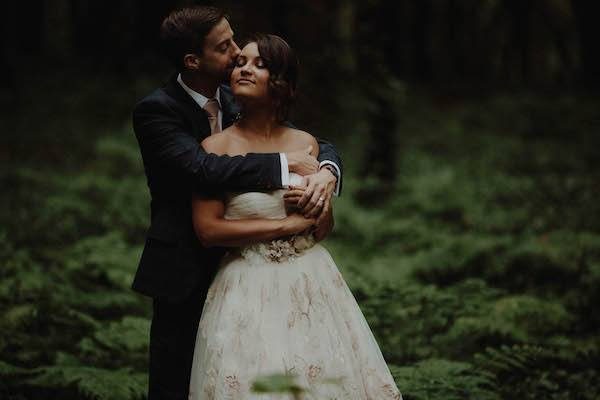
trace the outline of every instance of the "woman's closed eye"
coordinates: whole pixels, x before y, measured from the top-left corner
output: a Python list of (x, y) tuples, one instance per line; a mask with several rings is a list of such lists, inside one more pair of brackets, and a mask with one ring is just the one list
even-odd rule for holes
[[(239, 56), (237, 59), (236, 63), (236, 67), (241, 67), (245, 66), (248, 62), (247, 58), (243, 56)], [(254, 63), (255, 67), (261, 69), (266, 68), (266, 66), (264, 62), (261, 58), (255, 58)]]

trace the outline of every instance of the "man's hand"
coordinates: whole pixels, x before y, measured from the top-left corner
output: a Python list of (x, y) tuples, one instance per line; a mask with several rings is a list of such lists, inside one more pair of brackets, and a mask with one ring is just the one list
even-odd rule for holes
[(304, 177), (302, 187), (291, 186), (292, 194), (297, 194), (296, 189), (304, 189), (298, 201), (297, 206), (306, 217), (316, 217), (320, 219), (321, 215), (327, 213), (331, 203), (331, 199), (336, 186), (336, 178), (331, 171), (326, 168), (322, 168), (318, 173), (310, 175)]
[(306, 149), (299, 151), (285, 153), (288, 163), (288, 167), (290, 172), (294, 172), (300, 175), (304, 176), (314, 174), (318, 171), (319, 163), (315, 157), (311, 155), (312, 146), (308, 146)]
[(298, 203), (302, 197), (305, 192), (306, 187), (298, 186), (292, 186), (283, 196), (285, 207), (288, 214), (292, 213), (296, 213), (300, 212), (298, 207)]

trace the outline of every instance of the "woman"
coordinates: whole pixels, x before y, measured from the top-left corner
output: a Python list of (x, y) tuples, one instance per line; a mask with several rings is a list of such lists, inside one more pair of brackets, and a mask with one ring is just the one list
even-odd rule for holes
[[(224, 258), (208, 293), (197, 335), (190, 387), (190, 399), (262, 399), (283, 397), (252, 394), (250, 389), (253, 379), (260, 375), (279, 373), (296, 375), (297, 382), (320, 398), (345, 399), (402, 399), (376, 342), (356, 302), (328, 252), (314, 241), (323, 237), (329, 227), (325, 223), (308, 235), (315, 221), (286, 211), (283, 189), (272, 192), (248, 192), (196, 197), (193, 201), (194, 228), (203, 245), (238, 247)], [(309, 134), (283, 125), (296, 85), (298, 61), (287, 43), (274, 35), (255, 35), (243, 49), (231, 77), (231, 87), (243, 112), (238, 122), (221, 133), (205, 139), (201, 144), (207, 152), (232, 155), (296, 150), (311, 146), (314, 152), (318, 151), (316, 140)], [(302, 177), (291, 173), (291, 184), (300, 185)], [(301, 193), (301, 189), (286, 194), (294, 201)], [(276, 239), (290, 232), (303, 231), (307, 233)], [(327, 378), (342, 378), (338, 384), (324, 383)]]

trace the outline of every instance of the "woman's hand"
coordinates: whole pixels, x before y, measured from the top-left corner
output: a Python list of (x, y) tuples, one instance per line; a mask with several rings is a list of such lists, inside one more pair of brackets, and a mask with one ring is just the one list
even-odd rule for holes
[[(336, 184), (336, 178), (330, 170), (326, 168), (322, 168), (318, 173), (303, 177), (303, 184), (305, 184), (305, 190), (298, 202), (298, 207), (305, 216), (310, 217), (319, 217), (324, 214), (327, 214), (331, 204), (331, 200)], [(291, 189), (297, 189), (295, 186)]]
[[(317, 241), (324, 239), (332, 230), (334, 225), (333, 212), (333, 207), (331, 199), (329, 195), (329, 200), (323, 204), (323, 207), (317, 206), (313, 208), (321, 211), (319, 215), (312, 218), (317, 218), (313, 232)], [(295, 212), (302, 212), (299, 208), (298, 203), (308, 190), (307, 187), (295, 186), (286, 192), (283, 197), (286, 209), (288, 213)]]

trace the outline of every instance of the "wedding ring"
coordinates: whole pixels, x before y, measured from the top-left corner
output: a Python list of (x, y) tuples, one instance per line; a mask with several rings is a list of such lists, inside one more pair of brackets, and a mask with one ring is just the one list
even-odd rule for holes
[(319, 202), (323, 202), (324, 201), (324, 197), (320, 196), (322, 197), (319, 197), (318, 201), (319, 199)]

